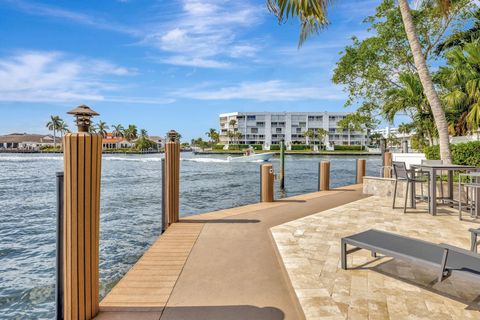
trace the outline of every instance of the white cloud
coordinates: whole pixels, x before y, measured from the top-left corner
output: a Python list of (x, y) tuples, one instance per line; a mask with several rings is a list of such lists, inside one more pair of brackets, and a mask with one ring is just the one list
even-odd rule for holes
[(210, 0), (181, 0), (182, 12), (169, 21), (150, 26), (149, 30), (153, 30), (146, 35), (142, 42), (156, 47), (166, 53), (170, 53), (173, 57), (168, 57), (159, 60), (165, 63), (184, 66), (195, 66), (205, 68), (215, 68), (224, 67), (229, 64), (227, 58), (251, 57), (258, 51), (253, 44), (239, 43), (238, 33), (257, 24), (265, 8), (252, 5), (246, 2)]
[(341, 100), (345, 99), (345, 94), (338, 89), (334, 87), (323, 88), (312, 86), (284, 82), (279, 80), (272, 80), (261, 82), (245, 82), (235, 86), (224, 87), (217, 89), (205, 89), (197, 90), (193, 89), (178, 91), (174, 95), (201, 100), (226, 100), (239, 99), (263, 101), (292, 101), (309, 100), (313, 99), (318, 100)]
[(60, 52), (41, 52), (22, 52), (10, 57), (0, 58), (0, 101), (7, 102), (52, 102), (95, 101), (106, 101), (132, 103), (155, 103), (159, 104), (171, 103), (173, 99), (135, 97), (119, 97), (111, 94), (119, 90), (118, 86), (109, 81), (111, 77), (125, 76), (135, 74), (137, 71), (115, 65), (107, 61), (82, 58), (71, 58)]

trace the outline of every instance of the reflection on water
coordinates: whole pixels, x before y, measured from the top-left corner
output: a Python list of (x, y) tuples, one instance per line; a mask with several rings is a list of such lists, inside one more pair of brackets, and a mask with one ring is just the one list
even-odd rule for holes
[[(55, 172), (62, 171), (62, 156), (0, 154), (0, 319), (54, 318), (55, 239), (56, 235)], [(114, 285), (159, 235), (161, 223), (161, 155), (105, 155), (103, 159), (102, 178), (100, 263), (101, 289), (102, 296)], [(181, 215), (184, 216), (257, 202), (259, 198), (259, 163), (228, 162), (225, 155), (197, 156), (183, 152), (181, 167)], [(355, 177), (355, 157), (286, 156), (286, 190), (281, 193), (276, 182), (277, 198), (315, 191), (317, 187), (318, 163), (321, 159), (331, 161), (331, 187), (353, 184)], [(367, 157), (367, 175), (378, 175), (381, 166), (379, 157)], [(272, 159), (274, 170), (278, 173), (279, 159)]]

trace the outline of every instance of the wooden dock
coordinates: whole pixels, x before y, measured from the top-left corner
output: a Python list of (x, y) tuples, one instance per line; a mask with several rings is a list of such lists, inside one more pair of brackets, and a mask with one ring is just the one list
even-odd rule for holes
[(251, 319), (274, 320), (287, 319), (298, 320), (304, 317), (293, 290), (288, 280), (283, 266), (280, 262), (269, 231), (271, 227), (363, 198), (361, 191), (361, 185), (356, 185), (333, 190), (313, 193), (281, 200), (271, 203), (260, 203), (183, 218), (179, 223), (174, 223), (147, 251), (100, 303), (100, 312), (96, 320), (151, 319), (171, 320), (178, 319), (239, 320)]

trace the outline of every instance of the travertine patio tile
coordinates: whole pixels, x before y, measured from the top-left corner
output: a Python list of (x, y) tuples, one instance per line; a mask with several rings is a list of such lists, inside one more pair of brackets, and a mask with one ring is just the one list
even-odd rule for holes
[(347, 257), (348, 265), (355, 267), (345, 271), (340, 268), (340, 241), (341, 237), (374, 228), (438, 243), (444, 242), (464, 248), (469, 248), (469, 228), (479, 226), (470, 222), (459, 221), (454, 210), (442, 208), (441, 215), (434, 217), (427, 214), (424, 206), (403, 215), (402, 210), (392, 210), (390, 198), (371, 197), (281, 225), (271, 229), (277, 248), (307, 319), (480, 319), (480, 281), (469, 281), (454, 275), (437, 285), (436, 280), (436, 270), (385, 257), (373, 258), (368, 251), (359, 251)]

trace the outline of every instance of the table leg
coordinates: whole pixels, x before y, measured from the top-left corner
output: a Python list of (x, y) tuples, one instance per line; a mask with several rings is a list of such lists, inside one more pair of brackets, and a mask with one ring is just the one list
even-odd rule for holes
[(430, 170), (430, 199), (429, 203), (430, 209), (431, 214), (435, 216), (436, 214), (436, 171), (437, 170), (434, 169)]
[(451, 202), (453, 204), (453, 171), (449, 170), (448, 171), (448, 198)]
[(415, 209), (416, 207), (416, 190), (416, 185), (415, 181), (412, 181), (410, 191), (410, 204), (411, 208)]

